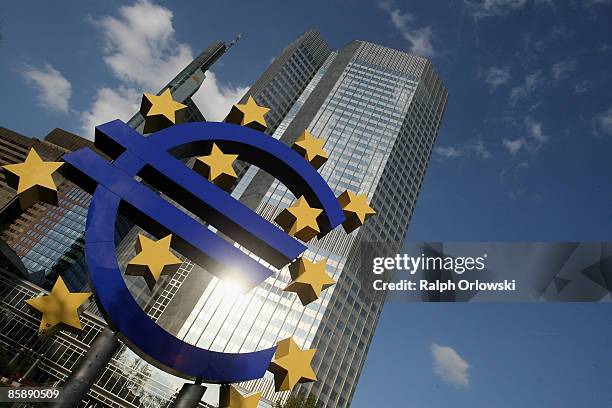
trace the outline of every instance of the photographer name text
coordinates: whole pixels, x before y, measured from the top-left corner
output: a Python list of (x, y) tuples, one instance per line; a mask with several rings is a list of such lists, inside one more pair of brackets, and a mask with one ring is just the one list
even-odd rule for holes
[(441, 293), (460, 290), (461, 291), (516, 291), (516, 280), (507, 280), (496, 282), (489, 282), (462, 280), (456, 282), (452, 280), (442, 281), (437, 280), (433, 281), (422, 279), (418, 281), (403, 280), (396, 282), (386, 282), (382, 280), (375, 280), (373, 283), (374, 290), (381, 291), (433, 291)]

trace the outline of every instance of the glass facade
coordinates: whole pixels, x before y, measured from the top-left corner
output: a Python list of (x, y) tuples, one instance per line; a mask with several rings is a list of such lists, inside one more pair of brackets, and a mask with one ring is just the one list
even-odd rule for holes
[(338, 103), (331, 96), (326, 102), (329, 112), (319, 112), (319, 118), (329, 118), (329, 124), (312, 124), (313, 131), (334, 134), (334, 129), (342, 129), (334, 138), (349, 140), (338, 144), (344, 149), (335, 176), (327, 175), (328, 169), (323, 169), (323, 174), (335, 188), (347, 188), (367, 193), (377, 213), (358, 233), (348, 237), (349, 242), (337, 245), (343, 238), (329, 237), (322, 243), (343, 259), (344, 265), (334, 292), (315, 334), (313, 345), (318, 349), (313, 366), (321, 380), (301, 387), (319, 399), (323, 406), (336, 407), (349, 407), (382, 308), (383, 300), (378, 293), (372, 293), (360, 279), (360, 251), (365, 243), (383, 244), (387, 252), (396, 253), (403, 243), (447, 101), (447, 92), (427, 60), (386, 48), (362, 42), (341, 81), (336, 86)]
[[(2, 238), (20, 258), (28, 273), (28, 280), (50, 291), (56, 279), (60, 274), (71, 291), (84, 291), (88, 286), (88, 277), (86, 261), (84, 254), (84, 234), (88, 209), (92, 196), (67, 180), (58, 185), (58, 207), (42, 203), (38, 203), (26, 210), (2, 232)], [(116, 237), (118, 241), (125, 235), (131, 226), (124, 218), (120, 217), (116, 230)]]
[(267, 128), (266, 132), (272, 134), (285, 118), (290, 109), (294, 108), (296, 100), (302, 95), (305, 88), (310, 84), (324, 62), (332, 51), (318, 32), (312, 30), (307, 32), (292, 43), (277, 57), (241, 101), (245, 102), (248, 95), (252, 95), (258, 104), (268, 107), (270, 111), (266, 116)]
[(89, 204), (91, 196), (71, 183), (66, 182), (58, 187), (58, 207), (46, 206), (46, 212), (33, 212), (33, 218), (23, 217), (29, 225), (15, 242), (11, 242), (11, 246), (22, 259), (24, 266), (33, 274), (40, 275), (41, 280), (37, 283), (44, 287), (51, 287), (57, 278), (61, 274), (69, 288), (75, 291), (80, 290), (87, 286), (87, 271), (83, 255), (84, 245), (83, 233)]
[[(34, 140), (24, 136), (5, 128), (0, 127), (0, 165), (12, 164), (24, 161), (27, 154), (34, 143)], [(4, 209), (14, 198), (14, 190), (7, 185), (4, 174), (3, 172), (0, 176), (0, 209)]]
[[(58, 189), (58, 198), (59, 204), (57, 208), (40, 202), (21, 212), (14, 191), (6, 185), (2, 174), (2, 197), (4, 201), (1, 216), (4, 224), (1, 233), (1, 238), (21, 259), (28, 279), (49, 290), (59, 273), (63, 275), (69, 287), (74, 290), (82, 289), (86, 283), (87, 276), (84, 262), (78, 255), (83, 248), (82, 234), (85, 223), (85, 218), (90, 199), (89, 195), (68, 182), (61, 183)], [(32, 147), (47, 160), (57, 160), (67, 150), (52, 143), (22, 136), (4, 129), (0, 134), (0, 154), (3, 164), (23, 161)], [(62, 138), (79, 138), (64, 131)], [(55, 129), (52, 133), (57, 137), (61, 131)], [(5, 198), (4, 192), (11, 193)]]

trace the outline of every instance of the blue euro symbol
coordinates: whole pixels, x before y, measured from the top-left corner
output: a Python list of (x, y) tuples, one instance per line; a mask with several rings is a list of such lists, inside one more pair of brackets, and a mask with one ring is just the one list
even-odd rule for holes
[[(271, 271), (158, 194), (158, 190), (187, 210), (279, 269), (295, 260), (305, 250), (305, 246), (184, 165), (181, 159), (208, 154), (214, 141), (225, 153), (238, 154), (240, 159), (259, 167), (279, 180), (297, 197), (304, 196), (310, 205), (324, 210), (318, 220), (323, 235), (342, 223), (346, 218), (333, 192), (325, 181), (305, 159), (280, 141), (252, 129), (227, 123), (206, 122), (188, 123), (161, 130), (145, 138), (121, 121), (117, 120), (96, 127), (95, 146), (115, 161), (110, 163), (90, 149), (85, 148), (64, 156), (66, 177), (93, 194), (86, 225), (85, 249), (91, 284), (100, 310), (109, 324), (135, 352), (157, 367), (182, 377), (199, 378), (211, 383), (234, 383), (263, 377), (276, 351), (276, 347), (248, 353), (226, 353), (207, 350), (187, 343), (175, 337), (156, 324), (139, 306), (126, 286), (117, 261), (114, 234), (117, 214), (121, 213), (136, 224), (158, 238), (173, 233), (172, 248), (222, 279), (235, 279), (250, 289), (272, 275)], [(139, 176), (148, 186), (135, 180)]]

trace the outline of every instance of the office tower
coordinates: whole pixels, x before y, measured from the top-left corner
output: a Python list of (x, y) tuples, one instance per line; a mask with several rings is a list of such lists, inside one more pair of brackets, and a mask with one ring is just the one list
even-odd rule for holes
[[(346, 190), (367, 194), (377, 213), (362, 229), (347, 235), (340, 227), (321, 240), (310, 241), (305, 256), (313, 260), (328, 258), (327, 270), (338, 283), (323, 293), (322, 298), (304, 308), (295, 294), (282, 291), (291, 279), (286, 267), (244, 296), (238, 293), (229, 284), (200, 271), (189, 261), (180, 270), (188, 272), (174, 278), (174, 298), (168, 295), (158, 302), (160, 324), (192, 344), (218, 351), (247, 352), (272, 346), (284, 338), (293, 337), (301, 348), (318, 348), (313, 365), (319, 381), (297, 387), (316, 396), (322, 407), (349, 407), (383, 305), (384, 295), (372, 292), (361, 278), (364, 272), (359, 251), (370, 242), (392, 255), (401, 249), (447, 102), (447, 91), (427, 59), (366, 42), (354, 41), (337, 52), (327, 52), (325, 43), (316, 32), (309, 32), (289, 46), (248, 92), (260, 104), (270, 106), (270, 135), (290, 145), (304, 129), (325, 140), (329, 159), (319, 171), (338, 196)], [(289, 191), (267, 174), (249, 167), (231, 194), (253, 208), (270, 222), (296, 199)], [(274, 394), (271, 375), (243, 385), (246, 390), (264, 391), (263, 407), (285, 394)], [(296, 68), (295, 60), (317, 69), (313, 74)], [(205, 285), (206, 289), (192, 310), (194, 299), (188, 299)], [(288, 96), (284, 99), (276, 98), (281, 87)], [(186, 313), (190, 314), (182, 327), (178, 328)], [(272, 114), (276, 108), (281, 112), (280, 116)], [(314, 45), (318, 52), (308, 49)], [(293, 101), (290, 107), (284, 101)]]
[[(62, 275), (71, 290), (80, 290), (87, 285), (87, 271), (83, 254), (83, 229), (91, 196), (70, 182), (59, 177), (60, 181), (58, 188), (58, 207), (40, 202), (23, 211), (19, 208), (18, 202), (13, 193), (5, 209), (1, 213), (5, 221), (0, 237), (20, 258), (26, 270), (25, 277), (32, 282), (49, 290), (58, 275)], [(58, 161), (64, 153), (84, 147), (94, 148), (92, 142), (60, 129), (54, 129), (42, 141), (21, 136), (19, 150), (23, 160), (32, 147), (47, 160)], [(11, 134), (11, 140), (15, 141), (15, 133), (5, 133), (1, 137), (2, 142), (7, 143)], [(125, 231), (126, 223), (122, 220), (118, 224), (118, 232)]]
[[(24, 269), (20, 275), (44, 287), (46, 271), (54, 270), (58, 265), (50, 264), (45, 267), (40, 264), (46, 261), (44, 244), (40, 245), (43, 236), (49, 232), (50, 224), (38, 224), (51, 207), (43, 203), (38, 203), (22, 211), (18, 201), (15, 197), (14, 190), (7, 185), (3, 173), (0, 177), (0, 194), (1, 204), (0, 215), (2, 227), (1, 238), (4, 244), (14, 252), (20, 259)], [(2, 127), (0, 131), (0, 165), (23, 162), (32, 147), (46, 160), (58, 160), (67, 150), (50, 142), (27, 137)], [(66, 202), (66, 188), (62, 185), (58, 193), (58, 197), (62, 204)], [(74, 242), (68, 242), (71, 235), (67, 234), (61, 245), (65, 243), (70, 247)]]
[[(64, 151), (48, 143), (44, 143), (37, 139), (28, 137), (0, 126), (0, 166), (7, 164), (11, 164), (23, 162), (31, 148), (35, 148), (43, 158), (50, 160), (59, 157)], [(0, 173), (0, 213), (3, 213), (6, 207), (16, 204), (15, 195), (14, 190), (7, 185), (4, 174)]]
[(267, 127), (266, 132), (272, 134), (285, 117), (332, 51), (326, 42), (317, 31), (311, 30), (302, 35), (283, 50), (273, 61), (251, 88), (240, 102), (244, 103), (249, 95), (253, 95), (259, 104), (271, 108), (266, 117)]

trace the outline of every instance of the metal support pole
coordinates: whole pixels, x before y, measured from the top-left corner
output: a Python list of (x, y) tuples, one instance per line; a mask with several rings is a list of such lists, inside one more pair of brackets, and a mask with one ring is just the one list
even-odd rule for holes
[(22, 347), (11, 359), (8, 364), (8, 366), (11, 366), (18, 361), (21, 356), (24, 351), (25, 353), (25, 348)]
[(80, 402), (87, 394), (89, 390), (108, 364), (115, 353), (118, 349), (120, 344), (115, 334), (109, 328), (105, 328), (96, 337), (87, 353), (80, 359), (75, 368), (65, 381), (60, 398), (52, 406), (56, 408), (75, 407), (79, 406)]
[(226, 384), (222, 384), (220, 387), (219, 394), (219, 408), (228, 408), (230, 404), (230, 385)]
[(182, 387), (170, 408), (197, 408), (200, 402), (206, 391), (206, 387), (201, 384), (201, 380), (197, 380), (194, 384), (185, 383)]
[(29, 377), (39, 364), (41, 362), (41, 358), (39, 357), (32, 363), (26, 371), (17, 381), (17, 382), (21, 383), (25, 379)]

